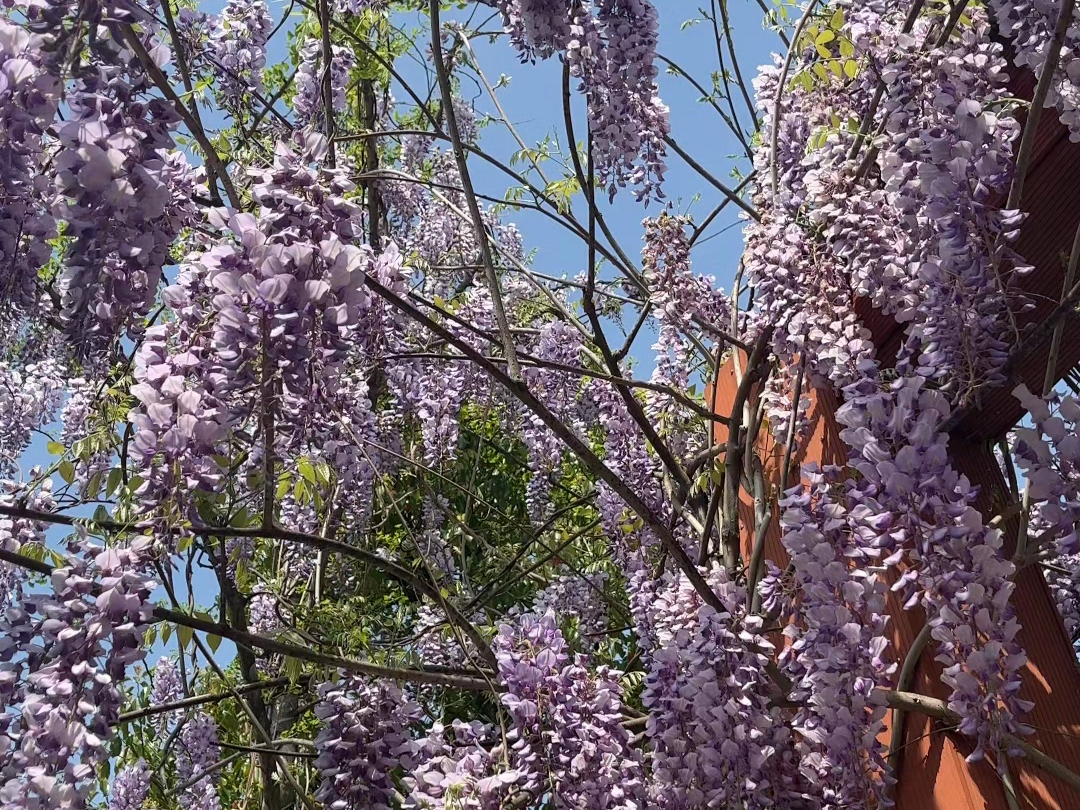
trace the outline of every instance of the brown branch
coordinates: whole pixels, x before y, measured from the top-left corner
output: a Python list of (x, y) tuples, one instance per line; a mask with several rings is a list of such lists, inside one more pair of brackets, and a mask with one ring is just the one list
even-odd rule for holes
[(502, 341), (509, 377), (515, 381), (521, 381), (521, 372), (517, 361), (515, 345), (509, 326), (488, 239), (488, 235), (473, 188), (452, 101), (452, 89), (442, 53), (439, 0), (430, 0), (429, 9), (432, 32), (431, 38), (433, 61), (442, 99), (442, 105), (462, 187), (472, 221), (492, 303), (492, 308)]
[[(391, 667), (351, 658), (327, 654), (274, 639), (239, 630), (223, 623), (202, 619), (159, 605), (154, 605), (152, 614), (155, 621), (167, 622), (231, 640), (235, 643), (353, 673), (395, 680), (446, 686), (474, 691), (489, 691), (489, 686), (485, 680), (465, 671), (453, 671), (444, 669)], [(50, 577), (55, 567), (20, 554), (0, 549), (0, 560)]]
[[(311, 547), (335, 552), (361, 561), (433, 600), (438, 602), (438, 594), (434, 587), (399, 564), (354, 546), (325, 537), (286, 530), (275, 527), (238, 528), (226, 527), (197, 526), (192, 528), (193, 532), (212, 537), (238, 537), (265, 538), (288, 541)], [(108, 521), (89, 521), (77, 520), (68, 516), (0, 504), (0, 514), (37, 520), (53, 524), (73, 526), (90, 524), (106, 531), (121, 533), (144, 529), (161, 531), (151, 524), (132, 525)], [(448, 603), (449, 614), (448, 619), (458, 625), (482, 651), (489, 651), (487, 643), (473, 625), (467, 621), (456, 607)], [(169, 533), (178, 533), (180, 529), (170, 528)], [(48, 570), (40, 573), (49, 573), (52, 569), (43, 563)]]
[(241, 209), (240, 199), (223, 162), (205, 132), (201, 124), (178, 96), (163, 73), (154, 62), (136, 33), (129, 25), (122, 25), (120, 29), (123, 37), (134, 51), (140, 62), (158, 88), (172, 104), (201, 148), (208, 165), (221, 182), (232, 207), (237, 210)]
[[(912, 683), (917, 665), (924, 649), (930, 637), (931, 628), (930, 624), (926, 622), (914, 640), (906, 655), (897, 680), (897, 689), (902, 692), (907, 691)], [(895, 775), (898, 771), (903, 753), (903, 740), (907, 714), (903, 708), (895, 708), (893, 713), (891, 736), (888, 755), (889, 767)]]
[(1012, 210), (1018, 210), (1021, 204), (1023, 188), (1029, 166), (1033, 156), (1037, 130), (1046, 101), (1060, 58), (1061, 51), (1073, 16), (1075, 0), (1062, 0), (1061, 7), (1055, 30), (1029, 109), (1016, 160), (1013, 180), (1005, 207)]
[[(949, 709), (945, 701), (915, 693), (899, 691), (889, 691), (886, 695), (888, 705), (895, 709), (918, 712), (927, 716), (957, 725), (961, 719), (960, 715)], [(1080, 775), (1068, 768), (1064, 765), (1015, 735), (1004, 733), (1002, 737), (1004, 742), (1023, 751), (1028, 760), (1076, 790), (1080, 790)]]
[(722, 553), (725, 568), (731, 573), (735, 571), (739, 558), (739, 524), (737, 514), (738, 494), (741, 480), (743, 449), (740, 439), (740, 432), (743, 426), (743, 411), (753, 383), (758, 379), (760, 368), (773, 332), (771, 325), (761, 333), (748, 359), (746, 371), (741, 380), (735, 396), (728, 422), (728, 437), (725, 456), (725, 491), (721, 509), (724, 522), (721, 531)]
[(234, 692), (241, 694), (287, 686), (292, 683), (305, 684), (309, 681), (310, 677), (301, 677), (295, 681), (287, 676), (237, 686), (233, 691), (198, 695), (163, 704), (158, 704), (120, 714), (118, 718), (118, 723), (127, 723), (158, 715), (223, 701), (234, 697)]

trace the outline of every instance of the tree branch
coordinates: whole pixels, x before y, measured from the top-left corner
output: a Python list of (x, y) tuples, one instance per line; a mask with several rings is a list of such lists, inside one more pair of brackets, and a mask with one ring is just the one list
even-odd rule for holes
[[(962, 718), (958, 714), (949, 709), (945, 701), (910, 692), (890, 691), (886, 696), (888, 705), (893, 708), (917, 712), (953, 724), (958, 724)], [(1056, 777), (1064, 783), (1076, 790), (1080, 790), (1080, 775), (1020, 738), (1005, 732), (1002, 736), (1005, 742), (1023, 751), (1029, 761)]]
[(521, 373), (516, 354), (516, 349), (506, 316), (498, 279), (488, 242), (488, 235), (473, 188), (452, 101), (452, 89), (442, 53), (440, 16), (440, 0), (429, 0), (429, 10), (432, 32), (431, 40), (433, 60), (442, 99), (442, 105), (461, 183), (471, 217), (486, 278), (494, 315), (501, 337), (510, 380), (521, 381)]

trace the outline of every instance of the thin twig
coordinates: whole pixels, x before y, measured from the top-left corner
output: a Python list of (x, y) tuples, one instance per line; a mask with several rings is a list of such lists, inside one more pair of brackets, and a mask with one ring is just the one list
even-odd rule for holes
[(665, 143), (669, 146), (692, 168), (708, 182), (744, 211), (752, 219), (761, 222), (761, 215), (735, 191), (729, 188), (709, 172), (696, 160), (690, 154), (683, 150), (671, 136), (665, 136)]
[[(915, 693), (900, 691), (891, 691), (886, 694), (887, 703), (892, 708), (918, 712), (922, 714), (952, 723), (960, 723), (961, 716), (949, 709), (945, 701)], [(1080, 790), (1080, 775), (1019, 737), (1008, 733), (1002, 733), (1002, 740), (1009, 746), (1017, 748), (1024, 752), (1029, 761), (1041, 768), (1075, 790)]]
[(471, 217), (486, 278), (493, 311), (507, 361), (507, 371), (511, 380), (521, 381), (521, 373), (516, 354), (516, 348), (509, 327), (497, 275), (488, 241), (488, 234), (473, 188), (453, 105), (453, 96), (448, 73), (443, 59), (440, 18), (440, 0), (430, 0), (429, 10), (432, 32), (431, 38), (433, 61), (442, 99), (442, 106), (463, 190)]
[(1037, 131), (1048, 94), (1056, 72), (1067, 33), (1072, 20), (1075, 0), (1062, 0), (1058, 18), (1052, 41), (1046, 51), (1047, 55), (1030, 105), (1015, 164), (1012, 183), (1005, 208), (1018, 211), (1021, 207), (1023, 187), (1033, 154)]

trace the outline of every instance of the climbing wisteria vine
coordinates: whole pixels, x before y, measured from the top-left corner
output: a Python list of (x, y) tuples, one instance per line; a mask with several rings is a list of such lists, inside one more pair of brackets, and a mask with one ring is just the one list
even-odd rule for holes
[[(1015, 805), (1016, 773), (1080, 790), (1080, 763), (1050, 756), (1034, 733), (1057, 721), (1032, 696), (1033, 677), (1071, 717), (1070, 666), (1032, 668), (1040, 654), (1072, 662), (1080, 648), (1080, 413), (1073, 372), (1078, 255), (1025, 258), (1022, 236), (1038, 224), (1023, 182), (1046, 139), (1032, 100), (1056, 110), (1043, 121), (1078, 137), (1080, 19), (1070, 1), (894, 4), (865, 0), (781, 4), (763, 20), (773, 57), (751, 71), (742, 21), (724, 1), (694, 12), (644, 0), (485, 0), (456, 7), (392, 0), (299, 0), (286, 8), (256, 0), (36, 0), (0, 3), (0, 801), (3, 810), (287, 810), (592, 810), (911, 807), (908, 712), (935, 718), (927, 736), (962, 753), (968, 792), (998, 784)], [(1016, 416), (993, 453), (956, 427), (979, 419), (990, 402)], [(517, 75), (553, 85), (522, 121)], [(1056, 627), (1024, 627), (1032, 605), (1058, 610)], [(717, 148), (689, 152), (699, 127)]]

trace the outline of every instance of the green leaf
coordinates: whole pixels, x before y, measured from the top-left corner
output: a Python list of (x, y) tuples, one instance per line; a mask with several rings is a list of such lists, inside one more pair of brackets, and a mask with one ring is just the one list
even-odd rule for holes
[(179, 642), (181, 649), (186, 649), (193, 637), (193, 629), (185, 625), (177, 625), (177, 633)]
[(247, 507), (242, 507), (235, 513), (230, 521), (229, 525), (235, 528), (248, 528), (252, 523), (252, 514)]
[(223, 639), (220, 636), (212, 634), (207, 634), (207, 642), (212, 652), (216, 653)]
[(303, 661), (289, 656), (284, 658), (283, 667), (285, 674), (290, 680), (294, 684), (303, 676)]
[(830, 28), (835, 31), (839, 31), (843, 28), (845, 20), (843, 8), (838, 8), (833, 14), (829, 22)]
[(291, 477), (286, 474), (280, 477), (276, 488), (275, 499), (278, 500), (282, 499), (288, 492), (291, 486)]
[(314, 485), (318, 483), (317, 482), (314, 469), (310, 461), (306, 458), (301, 458), (298, 463), (298, 471), (305, 480)]
[(22, 544), (18, 549), (19, 553), (33, 560), (40, 562), (45, 560), (46, 548), (39, 543), (34, 542)]
[(847, 77), (853, 79), (859, 74), (859, 63), (851, 58), (844, 63), (844, 72)]
[(836, 39), (836, 34), (831, 30), (825, 30), (818, 34), (818, 35), (815, 39), (815, 44), (819, 46), (823, 46)]
[(64, 460), (60, 462), (58, 470), (61, 477), (65, 482), (69, 484), (73, 483), (75, 476), (75, 468), (71, 461), (67, 460)]
[(122, 480), (122, 470), (119, 468), (114, 468), (110, 470), (106, 483), (106, 496), (111, 497), (117, 489)]
[(793, 77), (789, 90), (798, 87), (809, 93), (812, 88), (813, 80), (809, 73), (805, 71), (801, 71)]
[(63, 455), (66, 449), (63, 444), (55, 441), (49, 441), (47, 444), (47, 452), (52, 455)]

